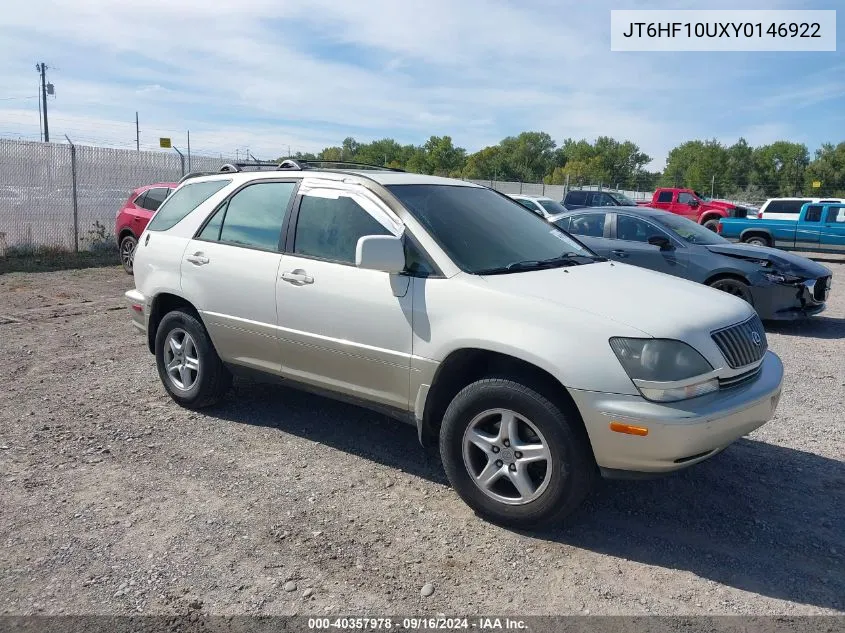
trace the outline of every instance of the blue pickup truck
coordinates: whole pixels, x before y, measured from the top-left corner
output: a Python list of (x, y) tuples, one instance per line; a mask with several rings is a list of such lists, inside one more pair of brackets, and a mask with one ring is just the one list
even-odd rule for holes
[(797, 221), (768, 219), (722, 218), (717, 228), (717, 232), (727, 239), (732, 241), (787, 250), (798, 250), (834, 253), (845, 253), (845, 203), (809, 203), (802, 206)]

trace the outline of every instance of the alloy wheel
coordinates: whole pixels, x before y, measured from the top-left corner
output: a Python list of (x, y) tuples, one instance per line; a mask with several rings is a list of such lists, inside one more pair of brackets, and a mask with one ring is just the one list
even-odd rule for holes
[(467, 427), (463, 437), (462, 449), (464, 464), (476, 486), (486, 495), (499, 502), (510, 505), (524, 505), (540, 497), (547, 487), (551, 477), (553, 465), (547, 441), (537, 427), (525, 417), (509, 409), (489, 409), (474, 417)]
[(200, 369), (200, 360), (196, 345), (191, 335), (181, 328), (174, 328), (167, 336), (164, 346), (164, 357), (166, 373), (173, 386), (182, 391), (188, 391), (196, 384)]

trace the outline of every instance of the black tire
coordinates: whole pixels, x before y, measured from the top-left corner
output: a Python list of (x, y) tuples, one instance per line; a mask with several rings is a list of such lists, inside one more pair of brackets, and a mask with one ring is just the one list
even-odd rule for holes
[[(577, 412), (558, 405), (533, 389), (508, 379), (489, 378), (470, 384), (459, 392), (447, 408), (440, 431), (440, 453), (449, 481), (462, 499), (480, 516), (494, 523), (515, 528), (535, 528), (558, 522), (575, 510), (589, 494), (594, 483), (597, 470), (590, 444)], [(464, 461), (464, 435), (472, 420), (485, 411), (498, 408), (508, 409), (529, 420), (542, 434), (551, 456), (551, 473), (545, 471), (548, 482), (540, 496), (521, 505), (510, 505), (492, 498), (478, 486)]]
[[(232, 375), (220, 359), (203, 325), (195, 316), (177, 309), (165, 315), (158, 326), (155, 338), (155, 354), (158, 373), (165, 388), (174, 401), (185, 408), (197, 409), (213, 405), (225, 396), (232, 384)], [(180, 389), (168, 373), (165, 346), (170, 335), (174, 331), (187, 333), (192, 340), (196, 352), (197, 368), (194, 381), (188, 389)]]
[(714, 232), (718, 232), (719, 219), (715, 218), (712, 218), (703, 223), (703, 225), (706, 228)]
[(131, 275), (133, 274), (134, 254), (137, 247), (137, 239), (132, 235), (126, 235), (121, 241), (119, 247), (120, 260), (123, 267), (126, 272)]
[(743, 240), (744, 243), (751, 245), (768, 247), (771, 246), (769, 239), (763, 236), (759, 236), (755, 235)]
[(723, 291), (740, 298), (753, 306), (753, 298), (748, 284), (738, 279), (730, 277), (723, 277), (708, 282), (709, 286), (715, 289)]

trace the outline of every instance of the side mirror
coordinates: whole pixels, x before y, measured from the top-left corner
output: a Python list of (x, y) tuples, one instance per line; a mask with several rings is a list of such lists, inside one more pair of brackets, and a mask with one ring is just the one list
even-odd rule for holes
[(358, 241), (356, 249), (356, 264), (358, 268), (381, 271), (393, 274), (403, 272), (406, 264), (403, 242), (401, 238), (393, 236), (378, 236), (372, 235), (361, 237)]
[(693, 199), (689, 202), (689, 206), (693, 208), (697, 208), (699, 205), (699, 204), (698, 200), (694, 199)]
[(662, 250), (672, 250), (672, 245), (669, 239), (663, 236), (656, 235), (648, 238), (648, 242), (650, 245), (657, 246)]

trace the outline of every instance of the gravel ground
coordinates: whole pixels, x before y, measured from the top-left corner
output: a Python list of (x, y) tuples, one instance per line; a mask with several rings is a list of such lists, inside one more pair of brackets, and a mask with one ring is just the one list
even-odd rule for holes
[(845, 613), (845, 290), (835, 280), (845, 278), (845, 264), (831, 264), (835, 282), (828, 311), (804, 324), (770, 328), (770, 343), (786, 365), (785, 390), (775, 419), (712, 460), (684, 472), (652, 482), (605, 482), (582, 510), (556, 530), (531, 534), (507, 531), (478, 520), (449, 487), (435, 451), (420, 450), (413, 429), (364, 410), (274, 386), (237, 382), (234, 394), (207, 415), (182, 410), (166, 396), (142, 338), (133, 333), (121, 297), (133, 281), (117, 268), (0, 275), (0, 614), (133, 614), (457, 614), (798, 614)]

